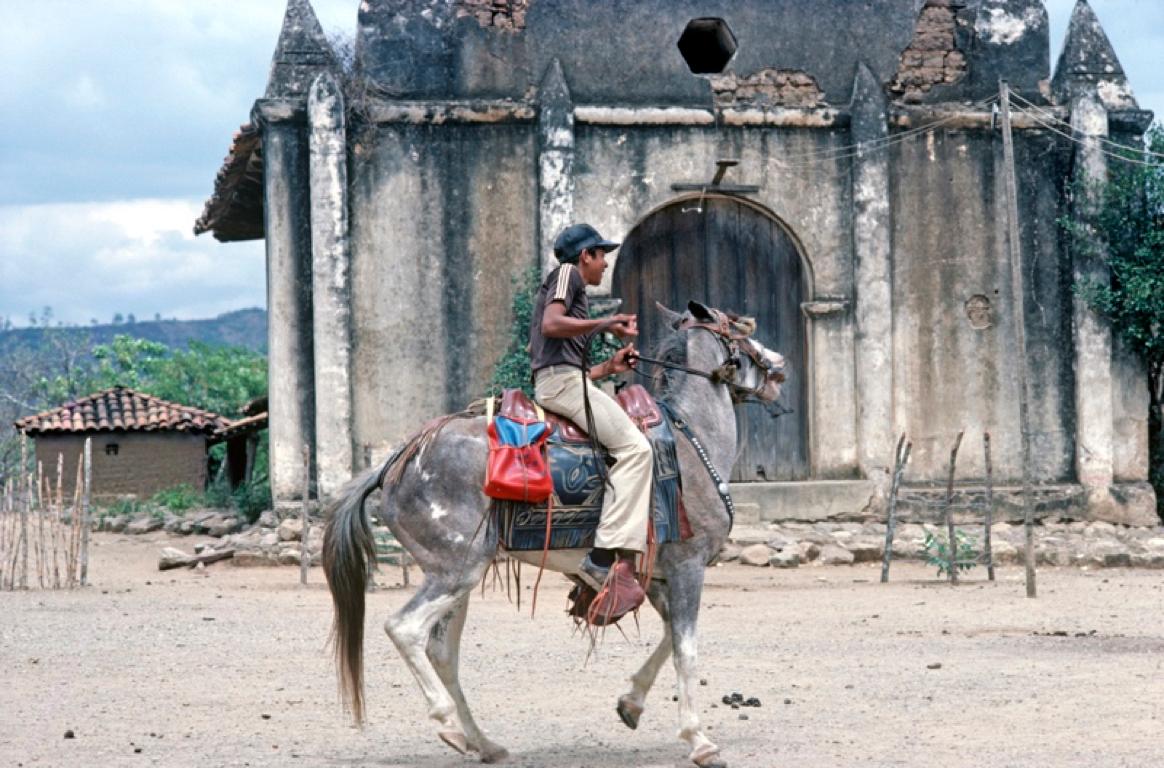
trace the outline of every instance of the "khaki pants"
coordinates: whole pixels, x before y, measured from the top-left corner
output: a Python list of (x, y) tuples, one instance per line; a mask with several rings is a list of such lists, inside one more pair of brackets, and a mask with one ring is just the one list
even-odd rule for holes
[(603, 509), (596, 535), (595, 547), (607, 549), (622, 549), (644, 552), (646, 544), (653, 466), (652, 451), (649, 442), (614, 399), (590, 382), (580, 369), (567, 366), (552, 366), (537, 372), (535, 379), (536, 400), (546, 409), (569, 419), (583, 429), (587, 426), (583, 396), (583, 381), (588, 389), (597, 440), (610, 451), (616, 463), (609, 471), (609, 485), (605, 492)]

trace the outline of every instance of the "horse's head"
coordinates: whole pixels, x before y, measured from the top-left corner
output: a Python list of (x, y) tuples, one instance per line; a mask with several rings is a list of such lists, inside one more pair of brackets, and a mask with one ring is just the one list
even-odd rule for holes
[[(740, 402), (752, 400), (767, 403), (774, 402), (780, 396), (782, 383), (785, 379), (785, 362), (783, 356), (767, 348), (752, 336), (756, 328), (755, 320), (708, 307), (692, 300), (683, 314), (675, 312), (660, 304), (656, 305), (672, 329), (689, 336), (699, 329), (708, 333), (699, 335), (699, 343), (693, 337), (687, 347), (700, 346), (707, 348), (703, 355), (709, 358), (703, 362), (712, 381), (729, 386), (733, 401)], [(704, 343), (709, 338), (715, 341), (712, 346)], [(689, 358), (688, 365), (698, 362)]]

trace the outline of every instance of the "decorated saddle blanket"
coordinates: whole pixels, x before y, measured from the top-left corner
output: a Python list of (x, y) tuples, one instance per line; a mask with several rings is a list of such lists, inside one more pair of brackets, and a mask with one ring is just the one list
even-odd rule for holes
[[(546, 445), (554, 489), (550, 501), (536, 504), (499, 500), (494, 501), (502, 544), (508, 550), (542, 550), (547, 548), (547, 516), (550, 521), (548, 549), (592, 548), (600, 518), (606, 486), (595, 462), (610, 462), (605, 452), (596, 457), (585, 432), (576, 425), (554, 414), (545, 413), (550, 432)], [(640, 385), (630, 385), (619, 393), (618, 400), (630, 417), (644, 430), (654, 452), (654, 468), (651, 517), (655, 539), (659, 544), (682, 539), (680, 502), (681, 486), (674, 433), (669, 421), (651, 395)], [(526, 408), (523, 404), (513, 403), (513, 407)], [(503, 400), (502, 413), (507, 409)]]

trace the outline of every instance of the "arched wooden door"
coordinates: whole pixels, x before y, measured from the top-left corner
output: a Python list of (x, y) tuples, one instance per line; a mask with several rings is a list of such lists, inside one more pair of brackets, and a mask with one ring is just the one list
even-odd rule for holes
[(787, 359), (788, 377), (780, 402), (792, 411), (775, 419), (759, 406), (738, 406), (737, 412), (742, 448), (731, 478), (737, 481), (781, 481), (805, 479), (809, 475), (806, 325), (800, 307), (805, 298), (804, 266), (796, 243), (780, 222), (743, 199), (724, 197), (706, 197), (700, 207), (697, 199), (676, 202), (650, 215), (631, 231), (620, 250), (612, 281), (612, 296), (624, 299), (623, 310), (639, 314), (640, 344), (647, 351), (661, 336), (661, 319), (655, 308), (656, 300), (680, 312), (691, 299), (757, 318), (757, 338)]

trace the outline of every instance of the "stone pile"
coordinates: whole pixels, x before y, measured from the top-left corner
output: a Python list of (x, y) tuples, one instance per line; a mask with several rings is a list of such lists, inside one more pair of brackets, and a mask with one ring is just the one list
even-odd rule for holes
[[(804, 565), (846, 565), (883, 560), (886, 527), (883, 523), (807, 523), (786, 522), (772, 524), (767, 528), (738, 529), (720, 553), (719, 562), (738, 562), (745, 565), (789, 568)], [(1147, 528), (1118, 526), (1104, 522), (1071, 522), (1046, 521), (1035, 527), (1036, 559), (1039, 566), (1070, 566), (1094, 568), (1130, 567), (1164, 569), (1164, 527)], [(925, 545), (927, 532), (944, 538), (945, 530), (941, 525), (911, 524), (898, 525), (893, 544), (893, 560), (926, 560)], [(991, 530), (994, 563), (1003, 565), (1023, 562), (1024, 526), (998, 522)], [(975, 539), (975, 550), (981, 554), (984, 541), (983, 527), (958, 527)]]

